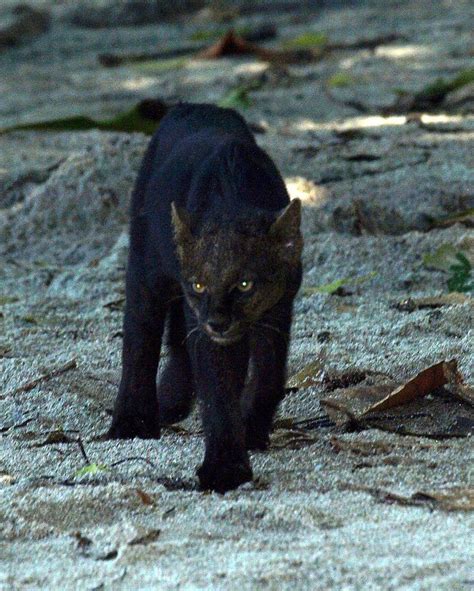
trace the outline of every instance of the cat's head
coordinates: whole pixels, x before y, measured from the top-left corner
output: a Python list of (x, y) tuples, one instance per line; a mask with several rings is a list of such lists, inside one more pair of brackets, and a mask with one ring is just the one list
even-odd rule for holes
[(262, 316), (280, 300), (287, 290), (289, 278), (299, 269), (303, 242), (300, 230), (301, 204), (296, 198), (286, 208), (275, 215), (268, 212), (224, 222), (204, 223), (198, 232), (193, 227), (193, 222), (188, 213), (172, 204), (172, 220), (176, 247), (181, 269), (182, 285), (186, 300), (196, 316), (200, 328), (215, 342), (224, 345), (240, 339), (250, 327), (258, 323)]

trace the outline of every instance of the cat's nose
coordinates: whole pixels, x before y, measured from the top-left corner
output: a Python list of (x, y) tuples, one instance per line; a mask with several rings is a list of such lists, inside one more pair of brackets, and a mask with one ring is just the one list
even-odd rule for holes
[(224, 319), (208, 319), (207, 324), (207, 325), (210, 330), (211, 331), (215, 333), (222, 334), (228, 330), (230, 324), (228, 320)]

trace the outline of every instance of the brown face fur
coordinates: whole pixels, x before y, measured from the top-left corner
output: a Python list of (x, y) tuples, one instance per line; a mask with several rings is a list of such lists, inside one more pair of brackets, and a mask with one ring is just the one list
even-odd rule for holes
[[(232, 227), (204, 227), (198, 237), (192, 235), (186, 213), (173, 207), (173, 220), (178, 257), (181, 265), (185, 297), (196, 316), (202, 329), (216, 342), (223, 344), (237, 340), (251, 326), (257, 324), (262, 315), (273, 307), (283, 296), (287, 287), (287, 275), (300, 261), (302, 242), (299, 226), (300, 222), (300, 203), (294, 200), (271, 226), (262, 231), (257, 222), (249, 220), (244, 232)], [(238, 284), (243, 281), (254, 283), (252, 289), (247, 292), (239, 291)], [(199, 295), (193, 288), (195, 282), (205, 288)], [(212, 327), (217, 325), (221, 329), (216, 332)]]

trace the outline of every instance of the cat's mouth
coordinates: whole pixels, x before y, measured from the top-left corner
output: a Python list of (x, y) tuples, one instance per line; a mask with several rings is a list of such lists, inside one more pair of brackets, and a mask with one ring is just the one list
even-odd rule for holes
[(210, 337), (210, 339), (214, 342), (220, 345), (228, 345), (234, 343), (240, 339), (242, 335), (240, 331), (236, 330), (234, 326), (232, 326), (224, 332), (217, 332), (213, 330), (207, 323), (203, 325), (204, 332)]

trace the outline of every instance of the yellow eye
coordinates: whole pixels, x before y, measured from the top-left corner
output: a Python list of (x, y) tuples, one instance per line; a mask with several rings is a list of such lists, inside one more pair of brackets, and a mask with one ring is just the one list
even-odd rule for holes
[(252, 281), (242, 280), (244, 281), (239, 282), (237, 286), (238, 290), (242, 292), (248, 292), (252, 290), (253, 286), (254, 285)]
[(206, 286), (201, 283), (197, 282), (192, 283), (192, 287), (195, 293), (201, 294), (205, 292), (206, 290)]

